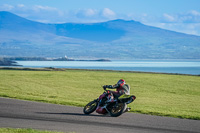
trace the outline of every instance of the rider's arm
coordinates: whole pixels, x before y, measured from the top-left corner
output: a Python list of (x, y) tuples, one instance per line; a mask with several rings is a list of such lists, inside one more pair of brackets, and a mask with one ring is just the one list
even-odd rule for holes
[(103, 88), (106, 88), (113, 89), (120, 87), (116, 84), (117, 85), (104, 85)]
[(111, 85), (105, 85), (105, 88), (113, 89), (115, 88)]

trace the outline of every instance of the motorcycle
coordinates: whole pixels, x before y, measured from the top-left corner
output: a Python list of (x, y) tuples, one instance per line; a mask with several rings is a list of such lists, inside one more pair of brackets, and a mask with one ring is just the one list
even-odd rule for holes
[(129, 104), (133, 102), (136, 98), (134, 95), (127, 94), (127, 93), (122, 95), (117, 98), (113, 98), (113, 96), (109, 89), (108, 91), (105, 88), (103, 94), (99, 96), (100, 97), (90, 102), (85, 106), (83, 110), (84, 114), (88, 114), (92, 113), (96, 110), (97, 113), (100, 114), (111, 114), (109, 115), (113, 117), (117, 117), (119, 116), (123, 113), (127, 111), (130, 108), (127, 108), (127, 104)]

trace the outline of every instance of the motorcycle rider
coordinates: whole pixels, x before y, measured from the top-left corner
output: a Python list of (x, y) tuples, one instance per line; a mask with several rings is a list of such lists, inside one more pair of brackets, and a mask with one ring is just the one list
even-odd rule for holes
[[(111, 95), (110, 94), (109, 102), (114, 102), (114, 99), (116, 99), (122, 95), (125, 94), (130, 95), (130, 86), (126, 84), (125, 80), (124, 79), (120, 79), (117, 83), (118, 84), (110, 85), (104, 85), (103, 87), (105, 91), (106, 89), (107, 88), (112, 89), (116, 89), (116, 91), (110, 91)], [(131, 108), (130, 108), (126, 106), (126, 108), (125, 112), (130, 111)]]
[(120, 96), (124, 94), (130, 94), (130, 87), (126, 84), (125, 80), (121, 79), (116, 83), (118, 84), (110, 85), (105, 85), (103, 86), (104, 90), (107, 88), (112, 89), (116, 89), (116, 91), (110, 91), (111, 93), (114, 97), (114, 98), (118, 98)]

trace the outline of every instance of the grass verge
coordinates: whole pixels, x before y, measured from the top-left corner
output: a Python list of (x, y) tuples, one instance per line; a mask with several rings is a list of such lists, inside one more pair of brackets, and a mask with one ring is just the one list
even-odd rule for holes
[(49, 131), (45, 131), (30, 129), (25, 129), (15, 128), (17, 129), (9, 128), (0, 128), (0, 132), (3, 133), (62, 133), (64, 132), (59, 132)]
[(123, 78), (131, 87), (131, 94), (133, 94), (138, 98), (129, 106), (132, 108), (131, 112), (136, 112), (146, 114), (183, 118), (200, 120), (200, 76), (176, 75), (147, 73), (120, 72), (114, 71), (99, 71), (77, 70), (48, 71), (18, 70), (6, 70), (0, 69), (0, 97), (6, 97), (26, 100), (46, 102), (57, 104), (78, 106), (82, 107), (90, 101), (97, 98), (103, 92), (102, 85), (115, 84), (119, 79)]

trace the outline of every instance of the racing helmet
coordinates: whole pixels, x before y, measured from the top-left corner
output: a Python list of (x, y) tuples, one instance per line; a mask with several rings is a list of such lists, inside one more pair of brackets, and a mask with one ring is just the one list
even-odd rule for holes
[(123, 86), (125, 84), (125, 80), (121, 79), (117, 82), (118, 85)]

